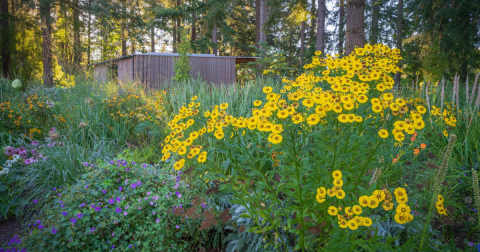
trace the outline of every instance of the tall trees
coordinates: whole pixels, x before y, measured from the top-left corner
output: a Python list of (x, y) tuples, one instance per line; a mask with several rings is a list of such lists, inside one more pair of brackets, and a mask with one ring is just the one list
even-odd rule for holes
[(344, 0), (339, 0), (339, 22), (338, 41), (338, 54), (340, 54), (340, 55), (344, 53), (344, 48), (345, 34), (344, 29), (345, 11)]
[(322, 51), (320, 52), (325, 53), (325, 25), (326, 9), (325, 0), (318, 0), (318, 4), (317, 25), (317, 31), (316, 50), (318, 51)]
[(81, 24), (79, 16), (78, 4), (78, 0), (73, 0), (72, 4), (76, 7), (78, 7), (76, 9), (72, 9), (73, 13), (73, 28), (74, 32), (73, 47), (74, 53), (73, 58), (74, 64), (78, 67), (82, 60), (82, 47), (80, 39), (80, 28)]
[[(379, 16), (381, 0), (371, 0), (372, 10), (371, 25), (370, 44), (372, 44), (373, 45), (378, 43), (379, 29)], [(402, 1), (404, 0), (400, 0), (398, 1)]]
[(255, 22), (256, 30), (256, 44), (258, 49), (262, 50), (262, 46), (260, 45), (262, 42), (266, 42), (265, 24), (267, 17), (267, 11), (266, 0), (256, 0), (255, 6), (256, 24)]
[(347, 0), (346, 27), (346, 37), (345, 54), (347, 55), (351, 53), (355, 48), (355, 46), (360, 47), (364, 47), (365, 37), (364, 10), (365, 8), (365, 0)]

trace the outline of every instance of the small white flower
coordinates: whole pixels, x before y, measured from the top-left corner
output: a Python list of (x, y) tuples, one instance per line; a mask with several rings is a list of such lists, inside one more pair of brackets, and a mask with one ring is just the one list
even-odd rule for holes
[(12, 84), (12, 87), (16, 89), (21, 87), (22, 85), (20, 80), (16, 79), (12, 82), (11, 86)]
[(0, 175), (8, 174), (9, 173), (9, 169), (7, 168), (0, 168)]
[(16, 154), (12, 156), (14, 161), (15, 160), (16, 160), (20, 158), (20, 155)]

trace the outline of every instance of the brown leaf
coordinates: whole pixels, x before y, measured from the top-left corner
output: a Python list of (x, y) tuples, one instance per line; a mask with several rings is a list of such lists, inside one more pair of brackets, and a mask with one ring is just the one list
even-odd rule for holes
[(429, 168), (434, 169), (438, 169), (439, 167), (437, 165), (427, 162), (426, 164)]
[(183, 173), (187, 175), (188, 174), (190, 174), (193, 170), (191, 166), (190, 168), (183, 172)]
[(448, 225), (454, 225), (453, 219), (452, 221), (450, 218), (449, 218), (445, 216), (442, 216), (441, 218), (443, 222), (444, 223)]
[(424, 188), (424, 185), (422, 184), (416, 184), (416, 187), (420, 190)]
[(445, 186), (448, 186), (449, 185), (447, 181), (443, 181), (441, 184)]
[(246, 230), (244, 225), (241, 225), (239, 229), (239, 233), (241, 233), (245, 231)]
[(427, 157), (431, 159), (435, 159), (436, 157), (437, 156), (432, 153), (430, 151), (427, 155)]
[(409, 166), (412, 165), (412, 162), (408, 161), (404, 163), (406, 164), (405, 165)]
[(310, 227), (309, 226), (308, 230), (310, 233), (315, 234), (320, 234), (321, 232), (321, 227), (318, 225)]

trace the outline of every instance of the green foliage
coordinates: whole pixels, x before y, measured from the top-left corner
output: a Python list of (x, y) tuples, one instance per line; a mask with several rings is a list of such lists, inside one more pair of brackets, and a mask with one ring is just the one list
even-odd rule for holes
[(181, 43), (179, 44), (178, 49), (179, 56), (175, 63), (174, 69), (175, 73), (173, 80), (178, 82), (185, 81), (191, 78), (190, 74), (191, 68), (190, 61), (191, 45), (189, 37), (188, 37), (186, 29), (183, 29), (181, 35)]
[[(106, 250), (114, 248), (124, 251), (129, 250), (129, 246), (142, 251), (189, 251), (201, 245), (199, 238), (200, 234), (208, 231), (206, 227), (204, 231), (199, 230), (202, 219), (199, 214), (203, 213), (204, 209), (200, 203), (205, 204), (196, 196), (202, 196), (203, 185), (202, 181), (187, 183), (184, 179), (180, 180), (177, 176), (183, 177), (186, 175), (168, 172), (171, 163), (159, 166), (137, 164), (129, 159), (123, 160), (121, 156), (118, 160), (109, 162), (85, 163), (86, 172), (80, 181), (67, 187), (57, 188), (50, 192), (51, 204), (44, 208), (44, 214), (46, 218), (36, 223), (32, 233), (26, 238), (25, 245), (29, 248), (62, 251), (95, 250)], [(43, 225), (41, 230), (39, 224)]]
[(280, 51), (274, 47), (269, 46), (265, 43), (262, 44), (264, 50), (257, 50), (258, 53), (254, 56), (261, 57), (255, 61), (247, 64), (255, 68), (256, 72), (264, 76), (273, 77), (271, 76), (278, 77), (292, 76), (297, 73), (298, 73), (298, 69), (292, 65), (292, 63), (287, 61), (287, 52), (283, 51)]

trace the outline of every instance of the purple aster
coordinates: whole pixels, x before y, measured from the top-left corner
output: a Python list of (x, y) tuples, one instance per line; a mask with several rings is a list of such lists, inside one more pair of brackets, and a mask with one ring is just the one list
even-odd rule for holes
[(111, 245), (113, 246), (110, 248), (114, 249), (115, 247), (115, 245)]
[(174, 226), (178, 229), (181, 227), (178, 225)]
[(133, 166), (134, 165), (137, 164), (133, 161), (131, 162)]
[(66, 212), (62, 212), (62, 215), (67, 216), (68, 213)]
[(117, 203), (121, 202), (121, 198), (119, 197), (116, 198)]
[(153, 214), (154, 215), (157, 213), (154, 211)]
[(33, 141), (30, 143), (34, 146), (40, 145), (39, 144), (39, 142), (37, 141)]
[(116, 234), (112, 233), (112, 237), (113, 236)]
[(203, 201), (201, 204), (203, 208), (206, 208), (206, 205)]
[(150, 191), (146, 193), (147, 195), (148, 196), (152, 193)]
[(150, 205), (153, 205), (153, 201), (150, 201)]
[(62, 194), (60, 193), (58, 193), (58, 196), (62, 196)]
[(58, 230), (56, 230), (53, 226), (52, 229), (52, 233), (55, 234), (56, 234)]
[(124, 210), (123, 215), (127, 216), (125, 215), (128, 215), (127, 211), (125, 211)]
[(142, 167), (145, 168), (147, 167), (147, 164), (143, 163), (145, 164), (142, 164)]
[(77, 221), (77, 219), (75, 218), (71, 218), (71, 221), (74, 225)]
[(59, 206), (63, 208), (65, 206), (62, 204)]
[(137, 187), (137, 185), (138, 184), (135, 183), (131, 184), (131, 188), (133, 188), (133, 189)]
[(91, 208), (95, 208), (95, 204), (89, 205), (91, 206)]
[(38, 227), (39, 229), (43, 229), (43, 225), (39, 225)]
[(169, 198), (171, 196), (167, 195), (166, 194), (166, 198)]
[(34, 199), (33, 201), (36, 205), (38, 203), (37, 199)]
[(114, 161), (110, 161), (110, 164), (114, 164)]
[(181, 194), (177, 194), (177, 197), (180, 198), (183, 196)]
[(137, 185), (140, 186), (142, 185), (141, 181), (137, 181)]
[(79, 213), (75, 216), (80, 219), (82, 216), (83, 218), (83, 214), (81, 213)]
[(123, 189), (120, 185), (119, 190), (120, 191), (124, 190)]
[(106, 192), (106, 190), (102, 190), (102, 193), (105, 194)]
[(108, 202), (110, 204), (114, 204), (115, 203), (115, 199), (109, 199)]
[(86, 185), (86, 189), (90, 188), (88, 187), (90, 186)]
[(56, 188), (56, 187), (54, 187), (53, 189), (55, 192)]
[(158, 219), (156, 219), (156, 222), (159, 223), (161, 221)]
[(122, 211), (123, 210), (119, 207), (117, 207), (116, 210), (117, 213), (121, 213)]
[(93, 232), (95, 231), (95, 227), (92, 227), (90, 230), (90, 232), (94, 233)]
[(98, 206), (95, 208), (95, 212), (96, 210), (97, 212), (101, 210), (101, 208), (102, 207)]
[(82, 207), (83, 207), (87, 204), (83, 203), (79, 206)]

